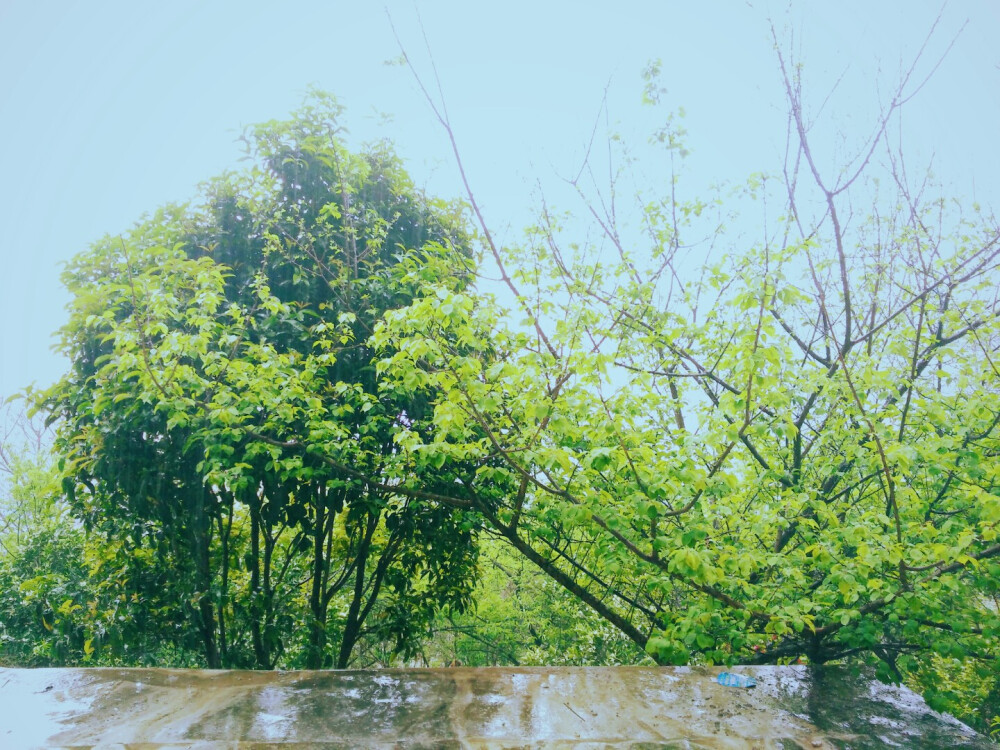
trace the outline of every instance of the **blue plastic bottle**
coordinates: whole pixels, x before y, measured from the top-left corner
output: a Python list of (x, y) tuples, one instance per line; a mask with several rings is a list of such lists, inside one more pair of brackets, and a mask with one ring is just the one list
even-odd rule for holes
[(718, 675), (717, 680), (720, 685), (727, 686), (745, 688), (756, 687), (756, 680), (748, 676), (727, 672), (722, 672)]

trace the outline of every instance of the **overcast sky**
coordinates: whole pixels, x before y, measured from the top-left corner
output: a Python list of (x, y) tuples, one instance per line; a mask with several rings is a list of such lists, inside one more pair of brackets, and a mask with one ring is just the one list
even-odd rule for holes
[[(0, 399), (32, 383), (44, 386), (58, 378), (66, 364), (51, 352), (52, 335), (65, 320), (59, 265), (106, 233), (119, 233), (164, 202), (194, 198), (198, 183), (239, 164), (238, 133), (247, 124), (288, 116), (311, 84), (333, 92), (347, 107), (347, 125), (357, 143), (386, 135), (396, 142), (416, 182), (438, 195), (458, 195), (458, 177), (443, 134), (405, 68), (382, 64), (400, 54), (382, 4), (359, 2), (282, 2), (0, 0)], [(389, 13), (420, 71), (429, 73), (429, 60), (416, 16), (419, 10), (471, 179), (499, 236), (515, 238), (528, 220), (535, 181), (556, 183), (580, 163), (607, 86), (610, 118), (627, 137), (643, 138), (646, 114), (640, 109), (641, 71), (649, 59), (661, 58), (670, 105), (685, 107), (693, 154), (688, 167), (705, 183), (778, 168), (785, 135), (782, 92), (768, 26), (771, 17), (782, 35), (793, 29), (803, 62), (808, 93), (821, 100), (838, 77), (844, 78), (824, 112), (849, 139), (868, 132), (880, 98), (921, 44), (939, 11), (942, 19), (926, 55), (933, 63), (968, 19), (951, 53), (906, 114), (906, 146), (918, 162), (933, 158), (935, 171), (954, 194), (998, 207), (1000, 103), (1000, 4), (994, 0), (939, 2), (774, 2), (602, 2), (466, 2), (389, 2)]]

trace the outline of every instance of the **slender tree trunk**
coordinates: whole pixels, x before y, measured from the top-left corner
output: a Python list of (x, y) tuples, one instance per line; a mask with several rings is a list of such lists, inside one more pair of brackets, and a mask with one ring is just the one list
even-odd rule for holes
[(216, 628), (213, 605), (208, 595), (200, 599), (198, 612), (199, 620), (199, 630), (202, 637), (207, 666), (211, 669), (220, 669), (222, 666), (220, 654), (217, 647), (216, 636)]
[(314, 498), (316, 513), (314, 532), (312, 585), (310, 593), (309, 602), (311, 616), (306, 661), (306, 669), (321, 669), (324, 665), (326, 642), (326, 621), (327, 605), (323, 589), (324, 572), (326, 567), (324, 549), (324, 543), (326, 535), (326, 510), (321, 493), (317, 492)]
[(196, 487), (191, 490), (192, 494), (191, 513), (189, 532), (195, 566), (197, 589), (200, 593), (197, 614), (197, 627), (202, 639), (208, 668), (217, 669), (222, 666), (217, 637), (217, 626), (212, 598), (212, 577), (210, 550), (212, 522), (206, 511), (205, 502), (207, 491), (204, 487)]
[(378, 516), (370, 516), (364, 537), (359, 548), (356, 565), (354, 590), (344, 629), (337, 661), (337, 668), (346, 669), (349, 664), (351, 653), (359, 637), (362, 619), (359, 615), (364, 598), (365, 578), (367, 563), (371, 546), (371, 539), (377, 524)]
[(615, 611), (560, 569), (552, 562), (540, 554), (533, 548), (512, 529), (500, 523), (494, 516), (488, 520), (513, 546), (547, 575), (609, 622), (614, 625), (643, 650), (648, 640), (648, 635), (643, 633), (624, 617)]
[(266, 669), (270, 668), (269, 658), (265, 648), (261, 630), (261, 621), (262, 617), (260, 581), (260, 544), (259, 540), (260, 534), (259, 502), (251, 508), (251, 522), (250, 581), (250, 612), (251, 620), (250, 624), (252, 644), (256, 662), (258, 668)]
[[(271, 575), (273, 555), (277, 539), (269, 525), (264, 533), (264, 547), (262, 567), (263, 591), (264, 631), (263, 636), (267, 664), (266, 669), (273, 669), (278, 655), (283, 651), (282, 644), (280, 637), (276, 632), (275, 621), (275, 598)], [(279, 581), (284, 577), (280, 576)]]
[(220, 581), (220, 590), (217, 604), (220, 660), (223, 666), (232, 667), (229, 654), (226, 621), (226, 614), (228, 598), (229, 572), (229, 544), (234, 506), (230, 503), (228, 519), (224, 520), (221, 511), (218, 520), (220, 539), (221, 554), (220, 563), (221, 568)]

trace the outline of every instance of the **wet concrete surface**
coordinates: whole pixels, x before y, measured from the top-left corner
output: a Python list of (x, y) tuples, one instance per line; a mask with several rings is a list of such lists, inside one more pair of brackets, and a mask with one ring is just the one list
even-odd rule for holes
[(144, 750), (151, 748), (230, 748), (242, 750), (273, 748), (775, 748), (996, 748), (956, 720), (931, 711), (918, 695), (904, 688), (887, 686), (849, 668), (744, 667), (731, 670), (757, 678), (755, 689), (723, 687), (715, 681), (720, 668), (471, 668), (368, 671), (269, 672), (141, 669), (0, 669), (0, 748), (90, 748)]

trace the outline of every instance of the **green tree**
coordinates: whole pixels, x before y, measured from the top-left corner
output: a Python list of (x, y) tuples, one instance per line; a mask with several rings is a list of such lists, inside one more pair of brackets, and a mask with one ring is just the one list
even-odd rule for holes
[[(480, 226), (512, 301), (447, 288), (388, 314), (374, 339), (385, 348), (380, 366), (389, 388), (423, 390), (434, 402), (434, 436), (400, 434), (397, 443), (413, 455), (462, 462), (466, 475), (463, 494), (501, 536), (662, 663), (877, 659), (884, 677), (896, 679), (920, 669), (933, 655), (976, 660), (995, 671), (1000, 633), (997, 593), (1000, 568), (998, 465), (1000, 307), (996, 293), (1000, 264), (1000, 225), (991, 213), (956, 202), (929, 199), (912, 186), (884, 136), (903, 102), (916, 93), (914, 69), (905, 76), (868, 141), (847, 168), (828, 168), (810, 134), (798, 67), (779, 57), (788, 96), (791, 141), (782, 175), (753, 177), (743, 191), (709, 201), (682, 198), (683, 132), (672, 118), (651, 140), (667, 149), (667, 194), (640, 195), (636, 225), (625, 225), (620, 180), (630, 162), (580, 170), (575, 186), (593, 223), (589, 243), (546, 207), (524, 248), (500, 248)], [(660, 99), (654, 66), (648, 77), (647, 101)], [(596, 173), (614, 174), (609, 185), (588, 185), (583, 178)], [(739, 219), (738, 212), (764, 208), (763, 220)], [(512, 490), (499, 497), (489, 487), (499, 484)], [(875, 153), (886, 151), (884, 172)]]
[(51, 436), (39, 423), (7, 403), (0, 407), (0, 662), (11, 665), (46, 666), (76, 663), (84, 656), (84, 630), (77, 614), (86, 602), (87, 587), (82, 532), (71, 520), (61, 496), (56, 468), (48, 449)]
[[(202, 208), (167, 207), (121, 238), (106, 238), (71, 263), (63, 277), (74, 298), (71, 320), (63, 331), (63, 346), (73, 370), (44, 396), (46, 406), (61, 423), (58, 443), (67, 469), (66, 489), (87, 527), (121, 543), (127, 581), (141, 550), (149, 550), (168, 579), (149, 582), (183, 608), (209, 666), (273, 666), (295, 645), (290, 626), (299, 620), (307, 631), (300, 661), (305, 667), (347, 666), (361, 638), (389, 639), (397, 652), (407, 654), (440, 606), (465, 607), (473, 584), (476, 518), (395, 488), (404, 477), (390, 473), (399, 425), (417, 428), (426, 418), (426, 399), (382, 394), (367, 337), (385, 310), (408, 305), (430, 279), (460, 288), (467, 284), (468, 241), (457, 209), (425, 196), (414, 187), (388, 145), (379, 142), (354, 155), (343, 146), (339, 106), (318, 93), (290, 120), (250, 128), (243, 137), (254, 168), (208, 183)], [(446, 481), (429, 465), (419, 484)], [(313, 439), (329, 448), (320, 454), (306, 448)]]

